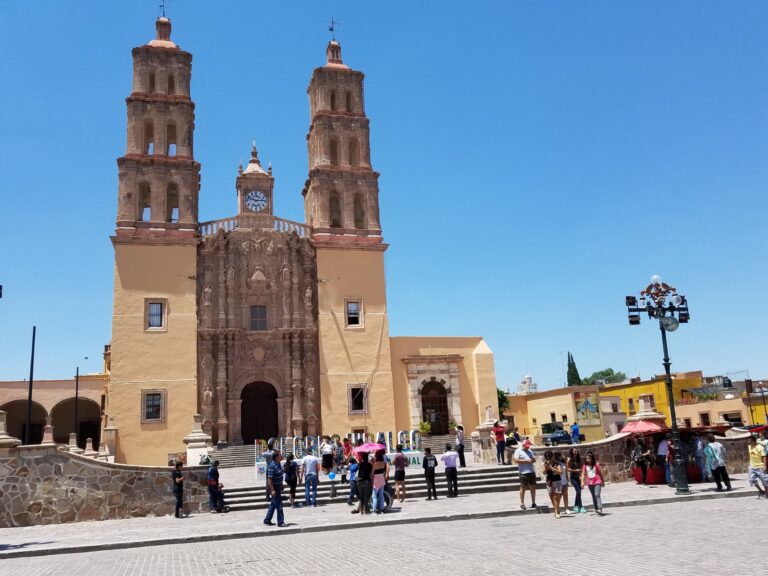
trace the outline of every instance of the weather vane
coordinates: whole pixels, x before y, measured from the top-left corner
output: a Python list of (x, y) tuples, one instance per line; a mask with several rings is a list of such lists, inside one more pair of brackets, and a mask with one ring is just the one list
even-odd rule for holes
[(166, 17), (166, 0), (161, 0), (161, 4), (160, 2), (159, 7), (160, 8), (162, 17)]
[(335, 21), (333, 17), (331, 17), (328, 30), (332, 33), (332, 40), (335, 41), (335, 34), (336, 28), (340, 23), (336, 21)]

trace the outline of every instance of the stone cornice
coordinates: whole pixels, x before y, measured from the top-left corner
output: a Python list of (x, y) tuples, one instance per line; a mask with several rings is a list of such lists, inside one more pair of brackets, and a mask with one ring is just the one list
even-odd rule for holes
[(423, 364), (452, 363), (458, 363), (463, 360), (463, 356), (459, 354), (442, 354), (440, 355), (413, 355), (402, 358), (401, 361), (406, 364)]

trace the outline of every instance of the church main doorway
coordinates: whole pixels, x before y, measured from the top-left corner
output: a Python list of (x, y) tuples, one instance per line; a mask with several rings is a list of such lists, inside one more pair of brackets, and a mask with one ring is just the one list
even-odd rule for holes
[(253, 382), (244, 387), (241, 396), (241, 430), (242, 440), (245, 445), (253, 444), (255, 440), (266, 440), (272, 437), (277, 437), (279, 433), (277, 396), (276, 390), (271, 384), (264, 382)]
[(447, 398), (447, 392), (442, 384), (436, 381), (431, 381), (424, 384), (421, 393), (423, 420), (431, 423), (431, 435), (443, 435), (448, 433), (449, 416)]

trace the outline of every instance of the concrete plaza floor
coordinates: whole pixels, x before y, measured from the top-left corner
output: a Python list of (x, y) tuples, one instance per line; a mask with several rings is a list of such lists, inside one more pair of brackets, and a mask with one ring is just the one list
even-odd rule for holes
[[(72, 553), (90, 551), (260, 537), (291, 533), (304, 533), (361, 528), (368, 526), (442, 522), (456, 520), (549, 514), (545, 509), (523, 511), (519, 509), (519, 495), (512, 492), (463, 495), (459, 484), (460, 497), (451, 499), (443, 498), (430, 502), (423, 499), (408, 499), (402, 504), (396, 503), (388, 514), (361, 517), (350, 513), (351, 507), (343, 503), (309, 508), (285, 509), (287, 528), (267, 527), (263, 523), (264, 511), (245, 511), (226, 514), (200, 514), (181, 519), (168, 516), (9, 528), (0, 530), (0, 558)], [(665, 486), (642, 487), (632, 483), (607, 484), (603, 492), (603, 500), (606, 510), (626, 506), (681, 502), (707, 499), (756, 498), (756, 492), (747, 486), (746, 474), (732, 476), (733, 492), (716, 493), (714, 484), (692, 485), (691, 495), (677, 496), (673, 488)], [(538, 505), (548, 504), (547, 494), (539, 490), (537, 501)], [(591, 505), (589, 494), (586, 490), (583, 495), (585, 505)], [(768, 501), (761, 504), (768, 513)]]

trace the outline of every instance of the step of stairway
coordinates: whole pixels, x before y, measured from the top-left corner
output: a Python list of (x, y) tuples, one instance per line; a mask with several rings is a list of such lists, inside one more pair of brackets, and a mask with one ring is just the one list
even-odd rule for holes
[[(512, 481), (478, 486), (468, 486), (459, 482), (458, 486), (460, 495), (505, 492), (514, 493), (519, 490), (520, 483)], [(260, 510), (268, 508), (269, 504), (262, 489), (261, 495), (253, 499), (237, 501), (227, 497), (227, 502), (231, 511)], [(338, 491), (335, 498), (318, 493), (317, 500), (318, 505), (342, 504), (346, 503), (347, 493)], [(408, 487), (407, 499), (418, 499), (427, 497), (426, 487), (420, 488)], [(436, 485), (438, 496), (443, 497), (447, 493), (444, 485)], [(297, 489), (297, 501), (302, 503), (304, 496), (304, 491)], [(285, 502), (289, 502), (288, 493), (285, 489), (282, 496)], [(546, 487), (543, 482), (538, 482), (537, 489), (542, 490)]]

